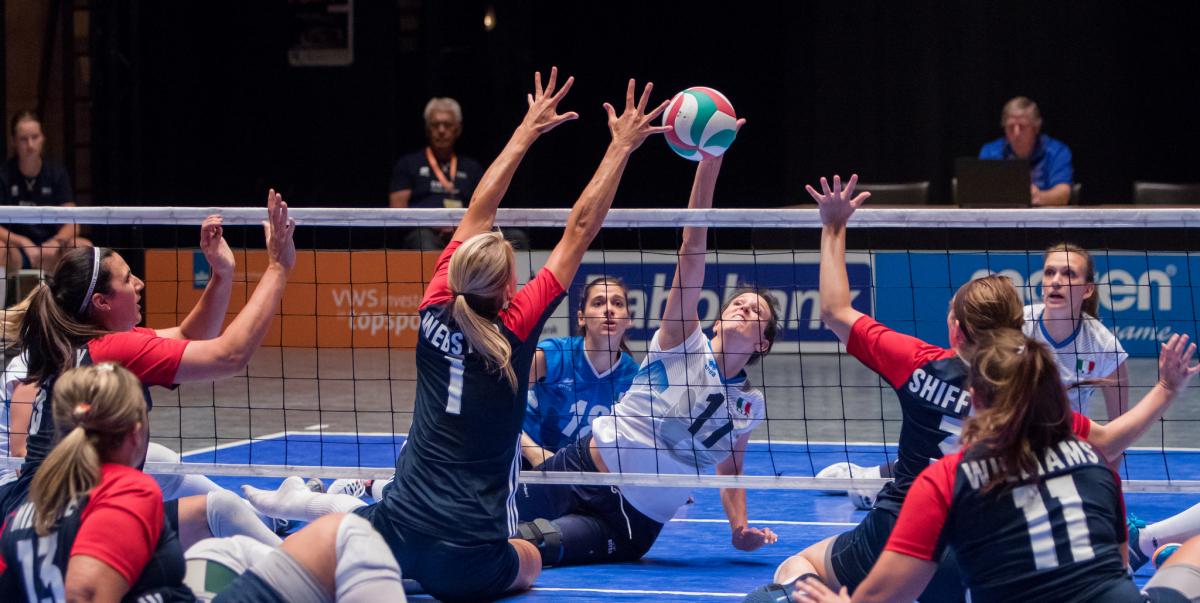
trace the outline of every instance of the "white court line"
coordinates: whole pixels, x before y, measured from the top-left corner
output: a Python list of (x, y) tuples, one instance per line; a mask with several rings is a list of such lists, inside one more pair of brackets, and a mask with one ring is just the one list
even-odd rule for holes
[[(281, 438), (296, 435), (310, 436), (314, 434), (314, 426), (309, 426), (303, 431), (285, 431), (268, 434), (254, 438), (238, 440), (215, 446), (209, 446), (183, 452), (180, 456), (186, 456), (252, 444), (254, 442)], [(766, 444), (774, 446), (806, 446), (804, 445), (861, 447), (870, 446), (880, 447), (886, 445), (880, 442), (800, 441), (758, 440), (751, 439), (750, 444)], [(317, 435), (327, 436), (390, 437), (407, 437), (407, 433), (375, 432), (321, 431)], [(1200, 452), (1200, 448), (1190, 447), (1129, 447), (1127, 451), (1174, 452)], [(828, 454), (842, 451), (823, 451), (819, 454)], [(889, 443), (885, 446), (893, 447), (892, 453), (897, 444)], [(857, 453), (862, 452), (850, 450)]]
[(702, 597), (735, 598), (744, 598), (746, 593), (728, 593), (685, 591), (626, 589), (575, 588), (555, 587), (535, 587), (530, 590), (545, 592), (570, 592), (616, 594), (663, 595)]
[[(839, 522), (805, 521), (777, 520), (748, 520), (748, 523), (755, 524), (785, 525), (806, 526), (819, 526), (850, 527), (857, 526), (857, 523)], [(727, 524), (729, 520), (723, 519), (704, 519), (682, 518), (673, 518), (670, 522), (693, 523), (714, 523)]]

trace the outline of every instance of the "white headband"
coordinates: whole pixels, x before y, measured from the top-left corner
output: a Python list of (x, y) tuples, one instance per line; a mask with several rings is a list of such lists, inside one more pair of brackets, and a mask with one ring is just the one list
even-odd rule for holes
[(100, 265), (100, 253), (98, 247), (92, 246), (93, 264), (90, 283), (82, 302), (78, 313), (82, 315), (86, 310), (90, 304), (90, 298), (94, 291), (97, 281)]

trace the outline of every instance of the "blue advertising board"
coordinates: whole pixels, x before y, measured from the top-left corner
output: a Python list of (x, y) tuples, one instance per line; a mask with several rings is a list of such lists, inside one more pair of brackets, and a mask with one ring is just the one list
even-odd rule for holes
[[(875, 317), (885, 324), (938, 345), (947, 345), (946, 316), (949, 302), (956, 288), (971, 279), (991, 273), (1003, 274), (1013, 280), (1026, 303), (1037, 303), (1041, 298), (1042, 252), (955, 251), (931, 252), (875, 252), (874, 257), (874, 296), (876, 300)], [(1160, 253), (1101, 251), (1094, 253), (1100, 320), (1117, 335), (1126, 350), (1133, 355), (1153, 357), (1158, 354), (1158, 344), (1177, 332), (1195, 336), (1200, 295), (1191, 284), (1200, 279), (1200, 256), (1182, 253)]]
[[(740, 285), (751, 283), (768, 290), (779, 304), (782, 329), (776, 342), (800, 344), (801, 349), (833, 349), (838, 339), (820, 322), (818, 254), (811, 252), (722, 251), (718, 255), (710, 252), (698, 309), (701, 324), (707, 329), (717, 317), (721, 306)], [(629, 289), (629, 305), (635, 317), (628, 335), (629, 339), (636, 342), (648, 341), (658, 327), (676, 268), (674, 252), (593, 252), (586, 257), (578, 272), (565, 305), (570, 309), (570, 332), (576, 331), (574, 316), (586, 283), (601, 275), (621, 277)], [(851, 253), (847, 266), (853, 307), (869, 315), (874, 310), (870, 293), (871, 273), (868, 255)]]

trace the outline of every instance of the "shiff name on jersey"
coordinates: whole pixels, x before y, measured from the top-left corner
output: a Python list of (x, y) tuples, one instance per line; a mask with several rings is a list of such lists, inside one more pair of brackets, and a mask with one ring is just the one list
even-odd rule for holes
[(461, 332), (452, 330), (435, 318), (432, 313), (426, 313), (421, 319), (422, 335), (429, 343), (443, 352), (458, 356), (463, 356), (463, 336)]
[(970, 394), (957, 386), (950, 384), (918, 367), (911, 375), (907, 386), (908, 390), (930, 403), (943, 408), (949, 408), (953, 403), (955, 414), (962, 415), (970, 404)]
[[(1057, 446), (1058, 452), (1053, 447), (1045, 449), (1040, 457), (1036, 458), (1038, 475), (1043, 476), (1053, 472), (1083, 464), (1097, 464), (1101, 462), (1100, 457), (1088, 443), (1072, 439), (1059, 442)], [(980, 460), (963, 461), (961, 465), (972, 489), (978, 489), (988, 482), (992, 472), (997, 471), (1003, 463), (1002, 459), (989, 458)], [(1006, 481), (1028, 480), (1031, 476), (1021, 470), (1019, 477), (1010, 475)]]

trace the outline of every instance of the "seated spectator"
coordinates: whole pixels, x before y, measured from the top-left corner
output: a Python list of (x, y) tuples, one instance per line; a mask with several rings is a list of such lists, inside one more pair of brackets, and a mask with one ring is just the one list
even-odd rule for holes
[[(462, 111), (458, 101), (448, 97), (435, 97), (428, 102), (424, 111), (428, 146), (401, 157), (394, 166), (390, 183), (389, 206), (393, 208), (464, 208), (471, 197), (483, 173), (483, 167), (473, 158), (457, 155), (454, 146), (462, 131)], [(404, 246), (411, 249), (440, 250), (446, 246), (454, 229), (448, 226), (435, 228), (415, 228), (404, 235)], [(521, 230), (507, 229), (504, 236), (519, 249), (528, 249), (528, 235)]]
[[(74, 206), (72, 188), (65, 167), (42, 157), (45, 140), (39, 118), (32, 111), (21, 111), (16, 114), (10, 123), (15, 152), (0, 171), (0, 202), (4, 205), (40, 206)], [(14, 224), (0, 227), (0, 242), (6, 245), (5, 266), (10, 273), (24, 268), (52, 269), (62, 248), (90, 246), (91, 242), (79, 236), (79, 227), (75, 224)]]
[[(462, 112), (458, 101), (447, 97), (435, 97), (427, 103), (424, 113), (428, 146), (401, 157), (394, 166), (390, 183), (389, 206), (395, 208), (463, 208), (471, 197), (484, 171), (476, 160), (456, 154), (454, 146), (462, 131)], [(441, 250), (445, 245), (453, 228), (415, 228), (405, 236), (405, 246), (414, 249)]]
[(1041, 133), (1042, 119), (1037, 104), (1027, 97), (1019, 96), (1010, 100), (1003, 106), (1001, 123), (1005, 136), (985, 144), (978, 153), (980, 159), (1024, 159), (1030, 161), (1032, 206), (1063, 206), (1069, 203), (1073, 178), (1072, 153), (1065, 143)]

